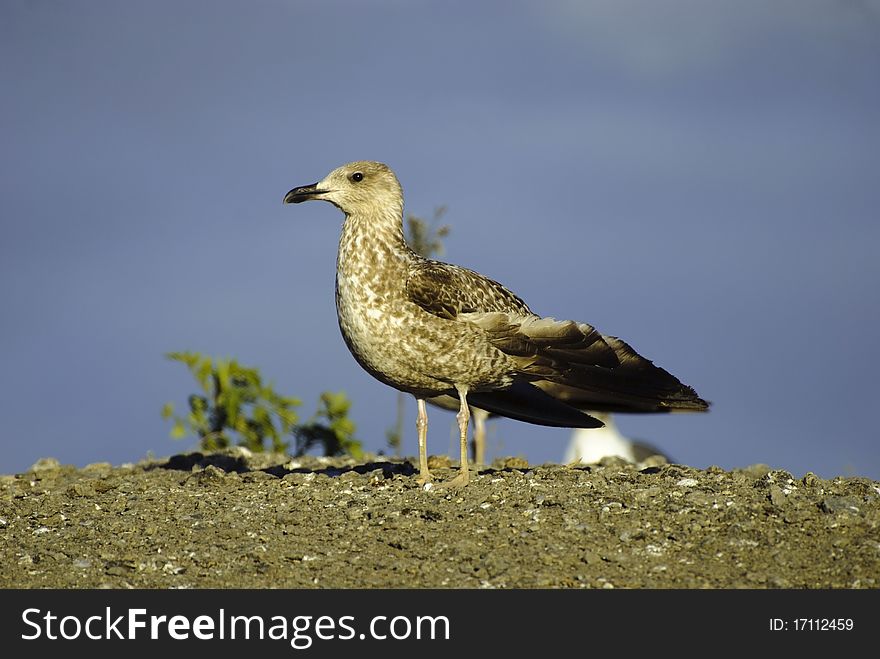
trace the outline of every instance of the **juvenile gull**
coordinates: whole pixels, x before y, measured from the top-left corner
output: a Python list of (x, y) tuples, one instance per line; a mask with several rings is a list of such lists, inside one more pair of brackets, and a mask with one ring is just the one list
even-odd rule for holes
[(285, 195), (284, 203), (298, 203), (313, 199), (331, 202), (345, 214), (337, 258), (336, 302), (339, 325), (346, 344), (360, 365), (383, 383), (414, 395), (418, 403), (419, 483), (432, 481), (427, 464), (427, 398), (448, 395), (460, 400), (457, 417), (460, 433), (460, 472), (448, 485), (465, 485), (468, 481), (467, 431), (470, 404), (498, 415), (547, 426), (592, 429), (604, 425), (583, 410), (634, 412), (705, 411), (709, 406), (694, 390), (641, 356), (619, 338), (602, 335), (589, 324), (534, 315), (526, 303), (499, 283), (471, 270), (421, 257), (409, 248), (403, 234), (403, 192), (395, 174), (383, 163), (360, 161), (340, 166), (316, 184), (294, 188)]

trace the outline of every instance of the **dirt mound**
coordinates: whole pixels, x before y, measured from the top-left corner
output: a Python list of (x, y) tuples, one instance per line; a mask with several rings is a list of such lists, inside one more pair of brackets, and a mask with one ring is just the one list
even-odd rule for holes
[[(591, 467), (536, 466), (510, 460), (478, 472), (468, 487), (458, 490), (422, 489), (415, 483), (413, 462), (384, 458), (362, 461), (259, 455), (234, 450), (206, 455), (197, 453), (117, 467), (97, 463), (78, 470), (44, 459), (25, 474), (0, 477), (0, 587), (189, 587), (244, 587), (665, 588), (669, 587), (874, 588), (880, 586), (880, 484), (863, 478), (821, 479), (810, 473), (801, 478), (760, 465), (740, 470), (696, 469), (678, 465), (634, 465), (612, 460)], [(438, 478), (450, 478), (455, 471), (434, 466)]]

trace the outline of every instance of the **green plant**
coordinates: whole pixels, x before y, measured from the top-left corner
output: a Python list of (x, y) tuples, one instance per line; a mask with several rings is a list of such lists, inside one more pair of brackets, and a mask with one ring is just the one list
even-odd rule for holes
[(269, 440), (273, 451), (286, 451), (290, 444), (282, 439), (291, 432), (296, 439), (296, 454), (302, 454), (317, 444), (323, 446), (325, 455), (351, 454), (359, 458), (362, 454), (361, 443), (354, 438), (355, 426), (347, 414), (352, 405), (344, 393), (322, 392), (318, 410), (306, 424), (297, 425), (298, 416), (293, 408), (301, 406), (300, 399), (275, 393), (272, 384), (264, 384), (258, 369), (244, 366), (231, 359), (218, 359), (191, 352), (173, 352), (166, 355), (169, 359), (185, 364), (198, 382), (203, 393), (188, 396), (189, 413), (185, 416), (175, 415), (173, 402), (166, 403), (162, 409), (162, 417), (173, 421), (171, 437), (181, 438), (191, 434), (199, 437), (201, 450), (214, 450), (229, 447), (237, 435), (239, 445), (258, 452), (265, 450), (265, 442)]
[(169, 359), (186, 364), (201, 388), (202, 394), (193, 394), (188, 397), (189, 412), (184, 416), (175, 415), (173, 403), (166, 403), (162, 410), (162, 417), (173, 420), (171, 437), (181, 438), (191, 434), (199, 437), (201, 449), (214, 450), (230, 446), (237, 435), (239, 444), (253, 451), (262, 451), (267, 439), (273, 451), (286, 451), (288, 443), (282, 440), (294, 427), (298, 418), (294, 408), (302, 404), (299, 399), (276, 393), (271, 384), (264, 384), (258, 369), (244, 366), (231, 359), (217, 359), (190, 352), (171, 352), (166, 355)]
[(296, 426), (293, 430), (296, 441), (295, 453), (300, 456), (317, 444), (323, 444), (325, 455), (336, 455), (349, 454), (359, 459), (363, 454), (361, 441), (354, 439), (355, 425), (347, 415), (352, 404), (343, 392), (323, 392), (320, 397), (319, 409), (308, 423)]

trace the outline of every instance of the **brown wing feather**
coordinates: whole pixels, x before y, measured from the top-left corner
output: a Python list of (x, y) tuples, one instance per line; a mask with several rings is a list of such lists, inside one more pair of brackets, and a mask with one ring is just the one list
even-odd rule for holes
[(680, 410), (702, 411), (708, 408), (708, 404), (697, 396), (696, 392), (666, 371), (640, 355), (630, 346), (616, 337), (602, 335), (589, 324), (543, 318), (531, 315), (525, 317), (497, 312), (484, 314), (462, 314), (458, 319), (469, 320), (483, 329), (494, 345), (518, 362), (521, 374), (532, 380), (534, 385), (558, 400), (584, 411), (657, 412)]
[(538, 374), (547, 369), (552, 373), (578, 364), (614, 368), (620, 364), (616, 351), (606, 343), (605, 338), (589, 324), (570, 321), (558, 321), (552, 318), (542, 318), (533, 314), (526, 315), (494, 312), (486, 313), (463, 314), (459, 320), (467, 320), (482, 328), (495, 346), (511, 356), (523, 357), (522, 366), (527, 372)]
[(421, 260), (411, 266), (406, 284), (406, 291), (412, 301), (428, 312), (443, 318), (454, 319), (462, 313), (483, 312), (507, 312), (523, 314), (532, 314), (526, 303), (499, 283), (470, 270), (449, 264), (431, 260)]
[(481, 328), (493, 345), (513, 359), (521, 375), (541, 391), (564, 404), (583, 411), (658, 412), (680, 410), (702, 411), (709, 407), (690, 387), (637, 353), (632, 347), (616, 337), (602, 335), (590, 325), (569, 320), (560, 321), (535, 315), (522, 300), (499, 283), (470, 270), (432, 260), (421, 260), (411, 267), (406, 285), (407, 293), (412, 301), (431, 314), (454, 321), (471, 323)]
[(604, 336), (605, 342), (617, 355), (620, 365), (611, 368), (582, 366), (570, 363), (570, 368), (558, 369), (533, 384), (555, 398), (580, 409), (597, 411), (632, 412), (706, 411), (709, 406), (693, 389), (662, 368), (640, 355), (630, 346), (616, 337)]

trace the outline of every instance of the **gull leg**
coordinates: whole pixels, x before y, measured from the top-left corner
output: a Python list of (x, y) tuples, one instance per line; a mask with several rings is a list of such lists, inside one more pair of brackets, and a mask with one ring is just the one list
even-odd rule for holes
[(426, 404), (424, 399), (417, 399), (418, 411), (417, 422), (419, 453), (419, 465), (420, 473), (417, 482), (422, 485), (432, 482), (432, 475), (428, 469), (427, 460), (427, 449), (426, 445), (427, 427), (428, 423), (427, 418)]
[(466, 398), (467, 387), (456, 387), (459, 393), (460, 402), (460, 409), (456, 417), (458, 421), (460, 433), (460, 473), (450, 481), (443, 484), (446, 487), (458, 487), (466, 485), (469, 481), (468, 460), (468, 445), (467, 436), (470, 413)]
[(485, 456), (486, 422), (488, 415), (486, 411), (479, 408), (472, 408), (472, 414), (474, 421), (473, 454), (474, 464), (481, 465), (485, 464)]

